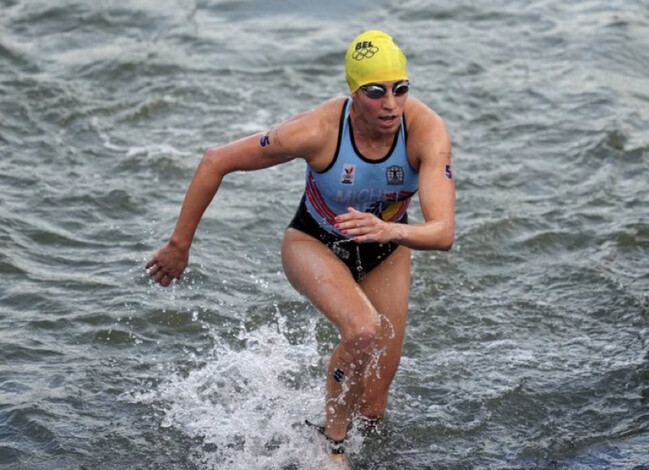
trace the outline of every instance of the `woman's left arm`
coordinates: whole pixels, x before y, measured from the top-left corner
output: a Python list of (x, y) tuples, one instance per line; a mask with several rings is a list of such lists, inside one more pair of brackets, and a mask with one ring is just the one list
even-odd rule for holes
[(423, 223), (410, 225), (398, 224), (394, 240), (400, 244), (416, 249), (425, 250), (448, 250), (452, 247), (454, 240), (455, 196), (454, 178), (451, 163), (451, 141), (443, 120), (434, 112), (421, 121), (410, 132), (410, 138), (414, 139), (412, 152), (420, 163), (419, 174), (419, 199), (424, 219)]
[(455, 190), (451, 162), (451, 141), (443, 120), (426, 106), (418, 102), (414, 119), (408, 130), (408, 151), (419, 164), (419, 196), (424, 222), (419, 224), (387, 223), (369, 213), (363, 213), (351, 208), (347, 213), (337, 217), (337, 227), (358, 242), (382, 242), (393, 241), (410, 248), (422, 250), (450, 250), (454, 241)]

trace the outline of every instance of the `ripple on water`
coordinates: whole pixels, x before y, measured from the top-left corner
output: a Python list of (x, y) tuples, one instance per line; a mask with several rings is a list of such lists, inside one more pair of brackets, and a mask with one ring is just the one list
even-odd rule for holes
[(385, 423), (369, 440), (353, 432), (352, 456), (362, 468), (630, 468), (646, 464), (649, 382), (647, 362), (647, 214), (646, 12), (639, 2), (517, 2), (440, 4), (420, 0), (332, 1), (306, 7), (299, 1), (162, 1), (107, 2), (0, 0), (0, 148), (0, 302), (2, 341), (0, 349), (0, 467), (103, 468), (312, 468), (321, 464), (320, 446), (301, 425), (304, 417), (321, 421), (325, 362), (339, 334), (293, 291), (279, 271), (280, 233), (303, 189), (303, 164), (227, 178), (213, 212), (203, 219), (192, 253), (192, 270), (175, 289), (153, 288), (141, 265), (171, 230), (187, 183), (204, 147), (255, 132), (345, 90), (341, 51), (349, 34), (367, 24), (387, 23), (411, 59), (414, 93), (445, 116), (455, 143), (458, 194), (457, 243), (450, 253), (416, 252), (408, 335)]
[(92, 338), (91, 343), (93, 344), (107, 346), (113, 348), (126, 348), (146, 342), (151, 342), (153, 341), (131, 331), (122, 329), (116, 326), (116, 327), (108, 329), (101, 329), (92, 333)]
[(173, 181), (185, 184), (189, 177), (189, 173), (199, 161), (200, 156), (178, 149), (170, 144), (152, 144), (143, 146), (133, 146), (125, 151), (115, 167), (115, 171), (120, 174), (131, 174), (134, 172), (140, 173), (147, 178), (154, 178), (158, 181)]
[(62, 456), (71, 451), (59, 438), (53, 424), (57, 420), (63, 420), (64, 416), (56, 416), (35, 405), (14, 407), (9, 409), (0, 410), (0, 421), (3, 426), (0, 435), (4, 434), (3, 439), (3, 447), (10, 449), (7, 453), (0, 452), (0, 463), (15, 465), (28, 458), (33, 461), (37, 459), (50, 462), (58, 456)]

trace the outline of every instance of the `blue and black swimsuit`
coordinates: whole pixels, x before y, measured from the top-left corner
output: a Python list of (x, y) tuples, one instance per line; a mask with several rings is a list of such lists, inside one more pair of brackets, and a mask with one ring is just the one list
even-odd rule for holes
[(334, 228), (336, 216), (347, 212), (348, 206), (363, 212), (370, 212), (385, 221), (399, 223), (407, 223), (407, 209), (412, 197), (418, 189), (418, 172), (411, 166), (407, 156), (406, 143), (407, 138), (405, 116), (401, 120), (401, 125), (386, 156), (378, 160), (368, 159), (359, 152), (355, 144), (349, 115), (353, 99), (347, 98), (341, 116), (337, 148), (333, 159), (327, 168), (319, 172), (308, 166), (306, 170), (306, 190), (296, 214), (288, 226), (308, 234), (321, 241), (331, 249), (349, 268), (356, 281), (360, 281), (398, 247), (398, 243), (357, 243)]

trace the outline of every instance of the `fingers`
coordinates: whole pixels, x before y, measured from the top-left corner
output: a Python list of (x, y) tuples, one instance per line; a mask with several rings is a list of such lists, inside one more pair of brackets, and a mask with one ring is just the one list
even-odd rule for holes
[(362, 235), (374, 230), (375, 230), (380, 221), (373, 214), (361, 212), (351, 208), (349, 208), (347, 213), (337, 216), (336, 221), (335, 228), (345, 234), (350, 235)]
[(174, 278), (172, 276), (166, 275), (159, 281), (158, 282), (159, 284), (164, 287), (168, 287), (171, 283)]
[(368, 217), (372, 217), (371, 214), (360, 212), (352, 208), (348, 208), (348, 212), (340, 215), (336, 217), (335, 229), (343, 231), (345, 230), (356, 229), (367, 223)]
[(361, 212), (349, 206), (347, 213), (341, 214), (335, 217), (336, 222), (347, 222), (362, 218), (370, 214), (363, 212)]
[(358, 243), (369, 242), (386, 242), (391, 241), (394, 235), (389, 224), (373, 214), (366, 212), (362, 212), (350, 207), (347, 213), (336, 216), (335, 228), (345, 235), (352, 237), (354, 241)]
[(180, 280), (180, 274), (176, 274), (171, 270), (165, 269), (158, 260), (154, 257), (144, 266), (148, 271), (150, 277), (157, 283), (164, 287), (169, 286), (174, 279)]
[(151, 275), (154, 281), (161, 285), (161, 286), (166, 287), (170, 285), (174, 279), (179, 279), (179, 276), (176, 276), (171, 273), (165, 272), (160, 270), (156, 273)]
[(152, 259), (152, 260), (148, 262), (145, 266), (145, 269), (149, 270), (148, 271), (150, 276), (152, 277), (158, 273), (159, 270), (160, 272), (161, 267), (158, 263), (157, 260)]

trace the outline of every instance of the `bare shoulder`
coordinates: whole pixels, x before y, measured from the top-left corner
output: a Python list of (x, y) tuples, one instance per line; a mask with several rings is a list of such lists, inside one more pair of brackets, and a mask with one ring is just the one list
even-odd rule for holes
[(343, 104), (345, 101), (345, 97), (338, 97), (327, 100), (311, 110), (297, 115), (286, 122), (298, 121), (316, 131), (325, 131), (331, 128), (337, 130)]
[(302, 158), (312, 165), (319, 165), (329, 154), (333, 154), (334, 150), (330, 147), (335, 145), (337, 140), (340, 117), (345, 97), (329, 99), (310, 110), (296, 115), (286, 120), (266, 133), (263, 139), (266, 152)]
[(331, 119), (335, 116), (336, 112), (340, 112), (342, 105), (346, 98), (342, 97), (336, 97), (328, 100), (307, 111), (294, 115), (279, 124), (277, 127), (283, 126), (289, 124), (299, 123), (318, 124), (327, 125)]
[(326, 101), (319, 105), (316, 109), (321, 109), (325, 113), (332, 115), (339, 119), (343, 104), (347, 101), (348, 97), (342, 96), (337, 96)]
[(406, 105), (404, 112), (406, 120), (408, 136), (408, 151), (419, 165), (424, 160), (438, 156), (446, 158), (450, 158), (451, 150), (451, 141), (449, 133), (444, 120), (432, 109), (421, 101), (414, 98), (410, 97)]
[(337, 97), (326, 101), (308, 111), (296, 115), (286, 120), (267, 133), (269, 149), (273, 147), (305, 159), (310, 163), (320, 158), (324, 154), (329, 153), (331, 142), (335, 142), (337, 138), (338, 128), (343, 105), (345, 97)]
[(434, 110), (416, 98), (409, 98), (405, 108), (405, 112), (409, 135), (427, 134), (431, 133), (439, 137), (443, 136), (448, 134), (444, 120)]

